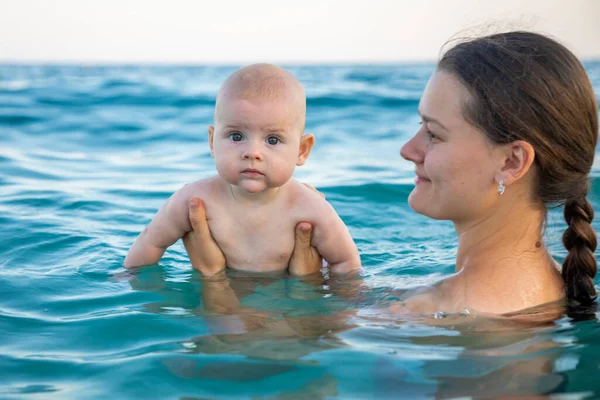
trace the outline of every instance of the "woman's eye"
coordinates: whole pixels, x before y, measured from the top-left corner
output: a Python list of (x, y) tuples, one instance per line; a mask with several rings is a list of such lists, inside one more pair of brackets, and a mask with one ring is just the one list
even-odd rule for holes
[(229, 136), (232, 141), (238, 142), (242, 140), (243, 139), (243, 135), (242, 137), (241, 133), (235, 132), (233, 134), (232, 132)]
[(426, 125), (424, 125), (422, 121), (419, 124), (423, 126), (424, 131), (427, 136), (429, 140), (433, 142), (438, 140), (438, 137), (428, 129)]
[(271, 145), (275, 145), (279, 143), (280, 141), (280, 139), (276, 137), (272, 136), (271, 136), (267, 138), (267, 143)]

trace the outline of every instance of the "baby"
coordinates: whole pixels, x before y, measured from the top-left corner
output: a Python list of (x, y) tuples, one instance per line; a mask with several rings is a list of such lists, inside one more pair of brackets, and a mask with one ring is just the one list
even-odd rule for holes
[(236, 71), (224, 82), (218, 91), (214, 115), (214, 126), (207, 127), (211, 154), (215, 161), (218, 175), (186, 185), (173, 194), (138, 237), (126, 256), (125, 266), (130, 267), (157, 263), (167, 248), (192, 229), (189, 218), (188, 204), (191, 198), (200, 198), (204, 202), (208, 224), (212, 235), (225, 256), (227, 266), (232, 269), (259, 272), (283, 271), (287, 268), (294, 246), (295, 225), (302, 221), (310, 222), (313, 226), (312, 244), (328, 263), (332, 272), (344, 272), (360, 268), (360, 258), (356, 247), (346, 227), (332, 207), (319, 193), (291, 178), (296, 166), (301, 166), (306, 162), (315, 141), (312, 134), (303, 135), (305, 125), (306, 99), (302, 86), (291, 73), (273, 65), (255, 64)]

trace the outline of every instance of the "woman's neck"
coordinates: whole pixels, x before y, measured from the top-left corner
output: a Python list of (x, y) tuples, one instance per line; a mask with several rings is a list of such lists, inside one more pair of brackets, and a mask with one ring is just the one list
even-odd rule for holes
[[(463, 223), (454, 223), (459, 239), (456, 266), (457, 272), (483, 268), (488, 265), (495, 265), (497, 261), (509, 257), (528, 258), (539, 260), (541, 256), (547, 256), (547, 251), (542, 240), (542, 228), (545, 216), (545, 210), (542, 206), (537, 207), (527, 204), (519, 204), (511, 205), (507, 202), (492, 213), (476, 220)], [(549, 257), (542, 257), (545, 263)]]
[(502, 314), (519, 310), (558, 300), (564, 296), (562, 278), (555, 263), (542, 242), (542, 229), (545, 213), (544, 208), (527, 205), (513, 205), (501, 210), (498, 203), (494, 213), (467, 224), (454, 223), (460, 240), (456, 264), (456, 273), (441, 284), (438, 293), (442, 310), (455, 312), (466, 308), (480, 312), (496, 314)]

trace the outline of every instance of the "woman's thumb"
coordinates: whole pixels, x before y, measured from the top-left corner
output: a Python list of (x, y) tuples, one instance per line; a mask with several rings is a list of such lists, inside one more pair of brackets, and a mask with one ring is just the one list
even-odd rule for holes
[(312, 227), (311, 223), (305, 222), (301, 222), (297, 224), (295, 231), (296, 241), (296, 245), (301, 245), (307, 247), (311, 245)]

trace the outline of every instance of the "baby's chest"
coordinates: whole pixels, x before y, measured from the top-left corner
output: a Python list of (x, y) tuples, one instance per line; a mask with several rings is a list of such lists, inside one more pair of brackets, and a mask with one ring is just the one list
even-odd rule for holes
[(295, 222), (290, 218), (277, 218), (267, 215), (253, 215), (249, 212), (244, 215), (224, 214), (216, 218), (211, 219), (209, 225), (212, 234), (226, 257), (228, 267), (239, 269), (255, 271), (273, 271), (286, 269), (294, 246), (294, 232)]

